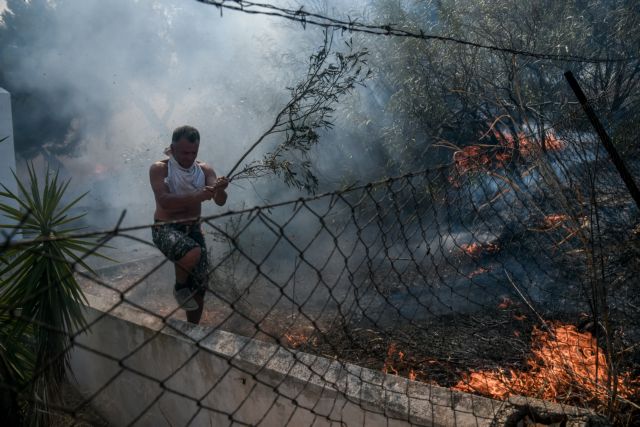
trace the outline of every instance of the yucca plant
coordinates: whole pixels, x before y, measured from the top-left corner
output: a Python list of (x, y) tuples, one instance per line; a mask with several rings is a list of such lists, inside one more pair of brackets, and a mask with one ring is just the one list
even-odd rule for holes
[[(69, 361), (70, 333), (86, 325), (81, 308), (85, 298), (73, 274), (76, 265), (90, 270), (84, 259), (94, 253), (96, 243), (85, 239), (74, 238), (69, 235), (78, 230), (77, 222), (84, 214), (70, 215), (71, 208), (81, 200), (86, 193), (65, 204), (64, 197), (69, 185), (69, 180), (61, 181), (57, 173), (47, 171), (41, 186), (33, 165), (28, 165), (29, 182), (26, 186), (15, 176), (18, 190), (15, 194), (3, 184), (0, 193), (0, 211), (8, 221), (0, 224), (0, 228), (14, 230), (18, 227), (24, 240), (18, 245), (5, 245), (0, 254), (0, 325), (2, 329), (0, 347), (0, 368), (1, 382), (9, 384), (15, 398), (21, 402), (20, 413), (23, 422), (33, 425), (48, 425), (50, 420), (49, 402), (55, 402)], [(7, 405), (16, 405), (9, 397)]]

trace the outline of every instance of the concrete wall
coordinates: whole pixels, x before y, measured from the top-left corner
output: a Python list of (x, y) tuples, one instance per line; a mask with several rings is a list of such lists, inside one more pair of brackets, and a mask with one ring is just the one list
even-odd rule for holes
[(86, 311), (92, 330), (76, 337), (71, 359), (71, 370), (80, 391), (113, 426), (222, 426), (249, 425), (272, 426), (406, 426), (410, 425), (459, 426), (515, 425), (525, 412), (527, 405), (538, 405), (538, 413), (563, 414), (568, 426), (585, 425), (585, 414), (573, 408), (520, 398), (507, 402), (500, 402), (431, 385), (295, 351), (222, 331), (191, 325), (170, 318), (167, 322), (137, 310), (118, 299), (99, 298), (87, 294), (91, 305)]
[[(12, 191), (16, 193), (17, 187), (12, 172), (16, 170), (16, 165), (13, 132), (11, 102), (10, 93), (0, 87), (0, 140), (6, 137), (4, 141), (0, 142), (0, 183), (4, 185)], [(4, 235), (0, 232), (0, 244), (5, 240)], [(0, 217), (0, 222), (6, 223), (6, 219)], [(13, 207), (17, 207), (16, 204), (12, 204)], [(1, 202), (5, 203), (8, 201), (4, 200)]]

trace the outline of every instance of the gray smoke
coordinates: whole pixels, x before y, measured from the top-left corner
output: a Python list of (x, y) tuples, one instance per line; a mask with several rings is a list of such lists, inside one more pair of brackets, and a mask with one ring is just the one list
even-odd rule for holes
[[(12, 66), (6, 77), (14, 88), (61, 94), (52, 115), (62, 112), (73, 117), (66, 138), (80, 138), (79, 148), (69, 156), (40, 156), (36, 164), (60, 167), (64, 176), (72, 178), (72, 186), (77, 192), (91, 190), (85, 205), (95, 210), (92, 221), (103, 227), (110, 225), (121, 209), (129, 208), (127, 224), (142, 224), (150, 221), (154, 207), (147, 175), (150, 162), (162, 158), (162, 149), (168, 145), (172, 129), (183, 124), (191, 124), (200, 130), (202, 137), (200, 158), (213, 166), (219, 174), (224, 174), (252, 142), (270, 125), (276, 112), (288, 99), (287, 88), (303, 77), (306, 57), (322, 42), (322, 29), (312, 27), (304, 31), (297, 25), (275, 18), (226, 11), (221, 18), (219, 9), (192, 1), (58, 0), (41, 5), (33, 27), (22, 29), (30, 39), (29, 46)], [(345, 147), (352, 143), (341, 128), (324, 136), (323, 147), (315, 153), (320, 178), (327, 186), (340, 185), (344, 180), (333, 173), (334, 155), (343, 162), (361, 162), (357, 167), (367, 171), (361, 160), (344, 155)], [(273, 176), (257, 182), (242, 182), (231, 188), (230, 207), (234, 208), (293, 197), (292, 193)], [(332, 12), (343, 5), (337, 1), (334, 6), (324, 4), (325, 11)], [(204, 214), (217, 212), (212, 205)], [(350, 106), (361, 102), (356, 95)]]

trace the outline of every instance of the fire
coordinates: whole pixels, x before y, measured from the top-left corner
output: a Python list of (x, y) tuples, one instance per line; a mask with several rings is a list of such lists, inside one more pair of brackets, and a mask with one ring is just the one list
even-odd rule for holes
[(523, 132), (517, 132), (515, 137), (512, 132), (499, 132), (495, 129), (493, 129), (493, 135), (501, 146), (506, 147), (512, 150), (516, 149), (516, 143), (520, 155), (524, 157), (528, 157), (534, 154), (538, 147), (548, 151), (559, 151), (565, 148), (565, 143), (558, 138), (553, 131), (547, 131), (545, 134), (543, 139), (540, 144), (532, 137), (534, 135), (528, 135)]
[[(409, 380), (415, 381), (417, 377), (416, 371), (412, 367), (408, 366), (413, 361), (409, 360), (405, 360), (406, 353), (398, 349), (396, 342), (391, 342), (388, 347), (383, 367), (382, 372), (386, 374), (400, 375), (400, 372), (407, 372), (406, 375)], [(427, 363), (431, 363), (431, 361), (427, 361)]]
[(462, 174), (472, 172), (477, 172), (489, 166), (492, 161), (487, 149), (478, 145), (472, 145), (463, 148), (459, 151), (454, 152), (453, 158), (457, 171)]
[[(607, 400), (607, 384), (610, 379), (606, 356), (591, 334), (579, 332), (575, 326), (556, 323), (552, 327), (553, 333), (534, 328), (532, 356), (526, 361), (529, 367), (526, 371), (478, 371), (472, 372), (454, 386), (454, 389), (469, 392), (475, 392), (499, 399), (507, 399), (512, 393), (560, 402), (593, 403), (605, 404)], [(632, 381), (628, 373), (617, 376), (617, 394), (624, 398), (628, 398), (640, 389), (640, 383), (637, 379)]]
[(301, 347), (306, 344), (309, 340), (309, 336), (303, 333), (286, 333), (282, 336), (287, 340), (288, 347), (295, 348)]
[(457, 173), (461, 175), (503, 168), (513, 159), (516, 150), (521, 157), (531, 157), (541, 150), (552, 151), (559, 151), (565, 148), (565, 143), (552, 131), (547, 131), (542, 142), (534, 138), (538, 135), (528, 135), (523, 132), (518, 132), (514, 135), (510, 130), (500, 132), (493, 127), (485, 136), (491, 132), (498, 144), (492, 145), (480, 144), (467, 146), (458, 150), (453, 153), (453, 160)]
[(553, 131), (548, 131), (546, 137), (543, 143), (544, 148), (548, 151), (559, 151), (565, 148), (566, 144), (561, 140), (557, 137)]
[(476, 257), (480, 255), (482, 251), (482, 246), (475, 242), (474, 243), (468, 244), (464, 244), (460, 245), (461, 249), (467, 254), (472, 257)]
[(468, 244), (461, 244), (460, 247), (466, 254), (472, 257), (478, 257), (484, 253), (492, 254), (498, 252), (500, 248), (496, 243), (484, 243), (482, 244), (475, 242)]
[(471, 279), (479, 275), (486, 273), (490, 271), (489, 269), (483, 267), (479, 267), (467, 275), (467, 278)]
[(502, 297), (500, 304), (499, 303), (498, 308), (504, 310), (508, 308), (514, 304), (514, 303), (510, 298), (506, 297)]
[[(395, 375), (398, 375), (398, 370), (394, 368), (393, 363), (393, 356), (396, 352), (396, 344), (392, 342), (389, 346), (387, 350), (387, 356), (384, 363), (383, 370), (384, 374), (391, 373)], [(404, 353), (400, 352), (399, 355), (404, 356)]]
[(543, 221), (545, 228), (549, 229), (556, 228), (568, 220), (569, 220), (569, 216), (565, 214), (552, 214), (544, 217)]
[(589, 218), (585, 216), (580, 217), (574, 220), (568, 214), (549, 214), (544, 217), (540, 228), (533, 230), (542, 231), (549, 231), (559, 229), (565, 230), (568, 233), (558, 242), (556, 246), (560, 246), (571, 239), (578, 236), (581, 231), (582, 230), (590, 226)]

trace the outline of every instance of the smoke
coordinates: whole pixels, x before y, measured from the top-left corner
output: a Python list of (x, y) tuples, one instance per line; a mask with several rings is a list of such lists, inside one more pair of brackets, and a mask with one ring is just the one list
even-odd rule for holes
[[(35, 144), (43, 154), (36, 160), (62, 166), (63, 175), (72, 178), (73, 194), (91, 190), (82, 207), (90, 212), (88, 226), (112, 227), (122, 209), (129, 210), (124, 226), (151, 223), (155, 204), (148, 180), (149, 164), (161, 158), (173, 128), (187, 123), (199, 128), (202, 138), (199, 158), (209, 163), (222, 175), (271, 124), (277, 111), (289, 100), (287, 88), (304, 77), (306, 59), (322, 42), (322, 29), (311, 27), (303, 31), (300, 26), (277, 18), (226, 12), (221, 18), (219, 9), (188, 0), (145, 1), (141, 0), (32, 0), (24, 11), (19, 37), (4, 42), (12, 60), (1, 74), (10, 90), (37, 95), (42, 107), (17, 118), (27, 132), (16, 144)], [(471, 260), (462, 248), (476, 244), (483, 248), (511, 230), (504, 224), (485, 223), (485, 228), (475, 222), (474, 209), (499, 189), (494, 181), (486, 179), (469, 188), (472, 204), (465, 207), (455, 201), (434, 210), (434, 222), (424, 213), (414, 220), (411, 212), (388, 216), (379, 207), (389, 208), (395, 199), (381, 195), (367, 202), (380, 218), (362, 227), (355, 216), (344, 231), (336, 225), (333, 234), (327, 232), (312, 211), (303, 211), (296, 217), (289, 206), (269, 211), (270, 218), (278, 225), (273, 232), (260, 220), (253, 221), (238, 241), (244, 251), (267, 264), (261, 268), (285, 287), (273, 286), (252, 297), (268, 301), (281, 298), (283, 290), (297, 301), (309, 300), (323, 310), (330, 295), (350, 314), (353, 310), (347, 293), (359, 282), (363, 305), (392, 303), (409, 314), (427, 307), (429, 312), (483, 306), (507, 290), (508, 283), (497, 286), (499, 273), (508, 269), (519, 283), (529, 283), (534, 289), (544, 289), (548, 276), (541, 273), (547, 266), (523, 266), (517, 256), (529, 257), (531, 252), (487, 254), (486, 259)], [(355, 93), (335, 114), (336, 126), (311, 153), (322, 188), (328, 190), (358, 181), (380, 178), (383, 172), (375, 166), (399, 153), (383, 152), (380, 131), (393, 114), (385, 114), (384, 107), (392, 93), (381, 82), (371, 81), (370, 88)], [(227, 210), (294, 198), (294, 192), (272, 176), (253, 182), (242, 181), (230, 187)], [(61, 143), (38, 139), (34, 123), (47, 123), (50, 116), (63, 123)], [(513, 212), (514, 192), (491, 204), (496, 210), (493, 221), (529, 216), (529, 211)], [(355, 19), (365, 2), (351, 3), (352, 11), (338, 1), (325, 3), (322, 12), (332, 16), (348, 14)], [(399, 200), (410, 200), (431, 184), (427, 181), (395, 190)], [(246, 289), (254, 285), (251, 264), (239, 273), (249, 281)], [(215, 255), (224, 253), (226, 243), (209, 245)], [(352, 205), (334, 213), (338, 223), (346, 213), (352, 212)], [(202, 211), (205, 216), (221, 210), (211, 203)], [(317, 212), (330, 211), (323, 200), (315, 204)], [(112, 244), (120, 248), (132, 242), (120, 239)], [(335, 250), (338, 244), (345, 248), (346, 259)], [(355, 42), (365, 44), (373, 41), (359, 36)], [(337, 35), (335, 46), (342, 47), (342, 35)], [(419, 280), (427, 271), (428, 283)], [(471, 218), (468, 225), (462, 224), (465, 216)], [(148, 229), (141, 237), (149, 241)], [(22, 2), (9, 0), (9, 7)], [(534, 184), (532, 176), (524, 187)], [(375, 43), (388, 43), (379, 37)], [(283, 228), (287, 239), (279, 235)]]
[[(27, 93), (39, 98), (37, 107), (24, 111), (14, 99), (17, 151), (27, 153), (32, 145), (40, 155), (36, 162), (62, 168), (63, 175), (72, 178), (72, 186), (80, 191), (91, 190), (85, 204), (96, 210), (92, 220), (102, 227), (110, 225), (121, 209), (129, 208), (128, 223), (142, 224), (150, 221), (153, 210), (153, 199), (148, 182), (148, 168), (152, 161), (162, 159), (162, 149), (168, 145), (172, 129), (183, 124), (190, 124), (200, 129), (202, 140), (199, 158), (210, 164), (222, 175), (272, 122), (275, 112), (287, 102), (287, 88), (303, 77), (306, 58), (322, 41), (322, 30), (317, 28), (302, 30), (298, 25), (270, 17), (225, 11), (222, 18), (218, 9), (192, 1), (66, 0), (33, 0), (25, 6), (9, 0), (8, 7), (16, 12), (12, 17), (4, 13), (5, 21), (20, 22), (19, 35), (5, 42), (13, 51), (2, 83), (13, 93)], [(258, 204), (290, 193), (274, 178), (265, 178), (263, 182), (245, 183), (230, 188), (230, 207)], [(342, 152), (349, 143), (343, 134), (337, 148), (317, 151), (321, 176), (331, 185), (341, 181), (330, 173), (321, 173), (333, 166), (332, 155), (350, 161)], [(59, 134), (57, 142), (46, 141), (35, 128)], [(205, 214), (216, 211), (212, 206)], [(60, 126), (53, 128), (51, 120)]]

